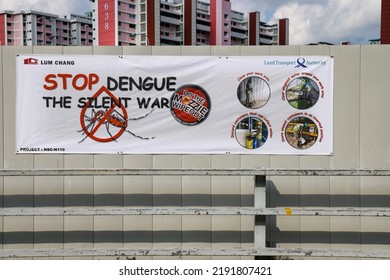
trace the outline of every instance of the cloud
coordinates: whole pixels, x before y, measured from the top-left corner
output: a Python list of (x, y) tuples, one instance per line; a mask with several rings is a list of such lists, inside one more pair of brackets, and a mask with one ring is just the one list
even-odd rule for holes
[(0, 10), (11, 10), (15, 11), (28, 10), (34, 10), (58, 15), (63, 16), (72, 13), (83, 14), (91, 10), (91, 4), (89, 0), (55, 0), (57, 1), (49, 0), (15, 0), (11, 1), (0, 1)]
[(322, 41), (338, 44), (342, 41), (349, 41), (353, 44), (367, 44), (369, 39), (375, 39), (379, 37), (380, 27), (380, 22), (381, 0), (328, 0), (315, 4), (303, 4), (297, 1), (285, 4), (276, 9), (274, 15), (274, 19), (285, 18), (290, 18), (290, 45), (296, 45), (305, 44)]

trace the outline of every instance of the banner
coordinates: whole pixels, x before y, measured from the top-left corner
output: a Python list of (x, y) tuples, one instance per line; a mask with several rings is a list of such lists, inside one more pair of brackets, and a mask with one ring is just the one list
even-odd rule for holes
[(333, 58), (326, 56), (305, 56), (299, 57), (277, 56), (253, 57), (119, 56), (18, 55), (17, 60), (16, 138), (16, 152), (20, 153), (167, 154), (281, 154), (308, 155), (331, 155), (333, 150)]

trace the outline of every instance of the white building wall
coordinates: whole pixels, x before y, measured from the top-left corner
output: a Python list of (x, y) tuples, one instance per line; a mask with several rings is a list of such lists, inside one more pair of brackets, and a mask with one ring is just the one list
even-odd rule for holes
[[(390, 62), (390, 45), (375, 46), (318, 46), (202, 47), (0, 47), (0, 113), (2, 117), (0, 124), (0, 168), (11, 169), (73, 168), (250, 168), (257, 167), (286, 168), (390, 168), (390, 130), (387, 123), (390, 100), (387, 69)], [(273, 55), (332, 55), (335, 60), (334, 95), (334, 156), (206, 155), (15, 155), (15, 55), (33, 54), (144, 55), (266, 56)], [(133, 216), (97, 217), (87, 216), (83, 217), (0, 217), (0, 249), (20, 248), (119, 247), (202, 247), (253, 247), (254, 216)], [(0, 207), (97, 206), (218, 206), (253, 206), (253, 177), (195, 177), (191, 176), (173, 177), (98, 176), (66, 177), (0, 177)], [(279, 247), (328, 248), (390, 248), (390, 219), (378, 217), (287, 217), (267, 219), (267, 233), (269, 244)], [(390, 177), (268, 177), (267, 182), (267, 206), (272, 207), (388, 207), (390, 200)], [(150, 259), (158, 257), (137, 257), (137, 259)], [(184, 259), (191, 257), (174, 257)]]

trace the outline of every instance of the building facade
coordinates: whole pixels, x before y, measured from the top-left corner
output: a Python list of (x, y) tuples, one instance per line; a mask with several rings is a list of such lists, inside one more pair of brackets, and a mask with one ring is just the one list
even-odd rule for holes
[(93, 41), (92, 26), (92, 20), (90, 16), (84, 16), (72, 14), (63, 18), (58, 17), (57, 15), (31, 10), (18, 12), (10, 11), (6, 11), (0, 12), (0, 45), (11, 46), (37, 46), (42, 45), (51, 46), (83, 46), (92, 45)]
[(259, 12), (249, 13), (249, 21), (242, 12), (232, 10), (230, 0), (211, 0), (207, 2), (199, 0), (91, 0), (93, 8), (94, 45), (203, 45), (289, 45), (289, 28), (288, 19), (281, 19), (277, 24), (269, 25), (261, 21)]
[(274, 24), (270, 25), (260, 20), (260, 12), (252, 12), (249, 14), (248, 29), (248, 35), (249, 45), (289, 45), (289, 21), (287, 18), (283, 19), (280, 19), (278, 24)]
[(259, 12), (250, 13), (248, 17), (242, 12), (232, 10), (230, 0), (211, 0), (207, 2), (199, 0), (91, 0), (93, 7), (92, 13), (83, 16), (74, 14), (61, 18), (57, 15), (32, 10), (19, 12), (9, 11), (0, 12), (0, 45), (13, 46), (34, 46), (41, 45), (80, 46), (97, 45), (106, 46), (159, 45), (289, 45), (289, 28), (288, 19), (281, 19), (277, 24), (269, 25), (261, 21)]

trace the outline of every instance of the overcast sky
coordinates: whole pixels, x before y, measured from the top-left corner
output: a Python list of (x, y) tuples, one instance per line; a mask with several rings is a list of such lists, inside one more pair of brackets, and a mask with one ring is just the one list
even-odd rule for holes
[[(353, 44), (368, 44), (368, 39), (378, 39), (380, 35), (380, 28), (381, 0), (272, 0), (231, 0), (233, 9), (247, 13), (250, 11), (259, 11), (261, 15), (261, 20), (269, 23), (274, 22), (280, 18), (290, 18), (290, 45), (296, 45), (305, 44), (322, 41), (338, 44), (342, 41), (349, 41)], [(89, 0), (0, 0), (0, 10), (12, 10), (16, 11), (33, 9), (63, 16), (70, 13), (83, 14), (91, 10), (91, 4)], [(209, 0), (202, 0), (206, 2)]]

